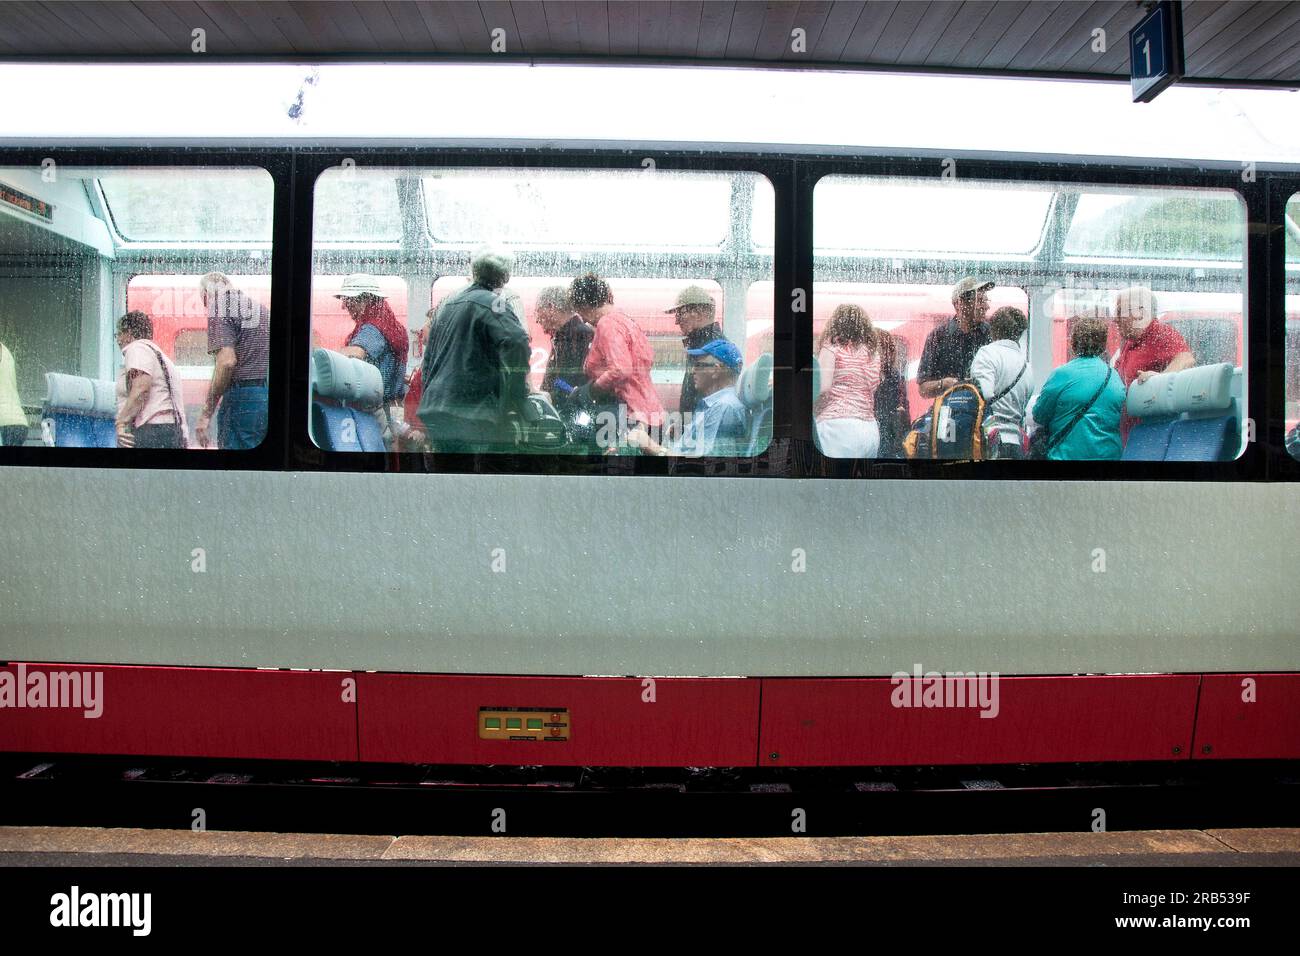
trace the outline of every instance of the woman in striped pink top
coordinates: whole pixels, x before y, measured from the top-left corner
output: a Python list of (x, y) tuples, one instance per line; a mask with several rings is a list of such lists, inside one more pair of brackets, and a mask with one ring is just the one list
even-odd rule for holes
[(882, 376), (881, 362), (876, 333), (865, 311), (858, 305), (842, 304), (835, 309), (822, 334), (817, 355), (820, 372), (819, 388), (814, 407), (818, 445), (825, 456), (839, 458), (872, 458), (877, 455), (880, 443), (880, 433), (874, 409), (874, 397)]

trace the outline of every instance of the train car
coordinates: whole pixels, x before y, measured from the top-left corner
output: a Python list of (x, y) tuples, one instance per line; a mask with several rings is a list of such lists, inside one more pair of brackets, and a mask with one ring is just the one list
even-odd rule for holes
[[(26, 113), (0, 144), (0, 340), (12, 355), (28, 432), (22, 447), (0, 447), (6, 534), (0, 569), (0, 751), (460, 765), (807, 767), (1300, 758), (1300, 639), (1292, 580), (1300, 466), (1283, 447), (1294, 410), (1300, 292), (1296, 156), (1243, 165), (1218, 139), (1195, 91), (1140, 129), (1099, 112), (1084, 150), (1073, 123), (1050, 118), (1006, 148), (991, 131), (893, 128), (870, 147), (839, 116), (782, 129), (766, 108), (715, 131), (701, 117), (673, 115), (679, 139), (592, 134), (586, 117), (550, 110), (546, 135), (505, 141), (470, 110), (448, 113), (437, 137), (394, 119), (397, 101), (460, 73), (322, 68), (347, 101), (310, 131), (268, 121), (255, 91), (229, 86), (229, 115), (164, 137), (128, 109), (112, 108), (117, 127), (70, 100), (55, 141)], [(551, 352), (534, 307), (540, 290), (596, 272), (653, 345), (652, 385), (673, 413), (688, 363), (669, 308), (688, 284), (708, 289), (720, 326), (746, 357), (737, 387), (752, 439), (734, 455), (650, 455), (626, 447), (417, 453), (341, 441), (313, 415), (325, 405), (360, 425), (374, 368), (339, 356), (354, 326), (336, 298), (347, 275), (370, 275), (410, 338), (408, 373), (418, 367), (417, 337), (431, 311), (467, 285), (473, 252), (491, 240), (514, 255), (509, 291), (530, 340), (529, 383), (537, 388)], [(926, 337), (953, 315), (951, 288), (967, 275), (994, 282), (990, 305), (1022, 308), (1036, 388), (1070, 359), (1069, 330), (1081, 317), (1112, 319), (1116, 292), (1136, 283), (1155, 291), (1158, 318), (1182, 332), (1196, 365), (1160, 394), (1160, 451), (1113, 460), (1017, 461), (826, 458), (813, 440), (816, 342), (836, 305), (856, 304), (897, 341), (912, 414), (924, 412), (916, 374)], [(216, 270), (270, 311), (267, 432), (256, 448), (121, 449), (95, 424), (115, 417), (116, 320), (138, 308), (181, 373), (191, 419), (205, 400), (213, 366), (199, 277)], [(548, 103), (569, 103), (628, 74), (546, 70), (514, 74), (521, 129)], [(871, 100), (873, 77), (826, 77), (784, 105)], [(665, 102), (628, 78), (619, 129), (663, 129)], [(151, 84), (179, 104), (212, 78), (206, 66)], [(1019, 94), (999, 81), (964, 80), (1008, 110)], [(692, 79), (703, 103), (736, 87), (704, 71)], [(235, 125), (245, 101), (254, 133)]]

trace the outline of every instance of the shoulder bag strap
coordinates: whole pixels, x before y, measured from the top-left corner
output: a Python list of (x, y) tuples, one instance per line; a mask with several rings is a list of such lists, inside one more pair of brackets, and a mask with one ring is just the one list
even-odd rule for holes
[(1028, 365), (1028, 359), (1026, 358), (1021, 368), (1011, 383), (1004, 389), (995, 394), (993, 398), (987, 400), (986, 404), (990, 406), (1000, 400), (1012, 391), (1024, 375)]
[(178, 404), (174, 396), (174, 392), (167, 364), (160, 350), (150, 342), (145, 342), (155, 355), (159, 365), (162, 370), (169, 401), (173, 407), (173, 413), (174, 423), (181, 432), (182, 441), (187, 441), (186, 426), (183, 415), (183, 406)]
[(1091, 409), (1108, 385), (1114, 372), (1113, 368), (1108, 367), (1106, 376), (1101, 385), (1091, 398), (1072, 419), (1068, 426), (1050, 440), (1046, 447), (1045, 452), (1049, 452), (1056, 448)]
[[(168, 397), (173, 406), (174, 413), (176, 413), (177, 407), (174, 397), (172, 385), (166, 363), (159, 349), (151, 343), (145, 342), (153, 352), (163, 373), (165, 385), (167, 389)], [(174, 416), (179, 420), (179, 413)]]

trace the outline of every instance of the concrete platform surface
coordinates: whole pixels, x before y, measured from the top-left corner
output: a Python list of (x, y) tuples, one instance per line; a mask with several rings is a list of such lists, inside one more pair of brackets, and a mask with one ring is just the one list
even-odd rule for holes
[(385, 836), (82, 828), (0, 827), (0, 863), (11, 865), (119, 865), (132, 862), (157, 865), (197, 865), (233, 863), (490, 864), (696, 864), (1041, 865), (1190, 865), (1295, 864), (1300, 861), (1300, 829), (1054, 833), (880, 837), (802, 837), (747, 839), (587, 839), (519, 837)]

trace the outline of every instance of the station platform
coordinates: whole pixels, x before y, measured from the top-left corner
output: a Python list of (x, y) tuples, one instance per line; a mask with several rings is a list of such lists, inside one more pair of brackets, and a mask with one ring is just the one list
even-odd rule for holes
[(0, 827), (0, 866), (414, 865), (583, 865), (763, 865), (1122, 866), (1300, 866), (1300, 828), (1190, 830), (867, 837), (803, 837), (744, 839), (645, 839), (349, 835), (212, 831), (35, 827)]

